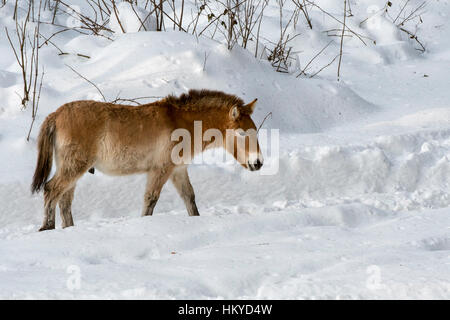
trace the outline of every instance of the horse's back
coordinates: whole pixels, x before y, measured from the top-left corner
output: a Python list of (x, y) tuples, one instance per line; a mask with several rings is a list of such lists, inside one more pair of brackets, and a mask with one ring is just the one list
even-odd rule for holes
[(67, 103), (58, 108), (54, 113), (56, 129), (56, 137), (57, 147), (63, 145), (81, 143), (89, 143), (99, 138), (102, 133), (107, 115), (106, 108), (102, 103), (94, 101), (85, 100)]
[(76, 150), (79, 155), (93, 160), (97, 169), (108, 174), (119, 175), (146, 171), (157, 162), (163, 162), (168, 158), (166, 154), (170, 143), (171, 126), (164, 108), (152, 107), (140, 107), (128, 106), (92, 101), (75, 101), (62, 106), (56, 111), (57, 127), (57, 143), (60, 149)]
[(145, 126), (148, 127), (153, 121), (146, 115), (144, 115), (138, 107), (87, 100), (81, 100), (64, 104), (55, 111), (56, 125), (57, 131), (66, 138), (77, 139), (85, 139), (90, 140), (109, 134), (126, 137), (137, 128)]

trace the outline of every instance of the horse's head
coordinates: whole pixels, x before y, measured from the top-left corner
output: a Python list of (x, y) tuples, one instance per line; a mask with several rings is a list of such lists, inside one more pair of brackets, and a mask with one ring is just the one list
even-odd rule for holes
[(226, 150), (245, 168), (251, 171), (259, 170), (263, 164), (263, 157), (259, 146), (256, 126), (251, 118), (257, 99), (245, 105), (233, 105), (230, 109), (228, 115), (229, 119), (227, 127), (227, 133), (224, 138), (225, 139), (224, 144)]

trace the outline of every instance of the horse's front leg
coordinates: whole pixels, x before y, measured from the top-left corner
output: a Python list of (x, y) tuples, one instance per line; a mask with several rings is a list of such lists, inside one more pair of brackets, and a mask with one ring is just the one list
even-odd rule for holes
[(162, 188), (167, 181), (170, 176), (172, 172), (172, 168), (161, 168), (157, 169), (153, 169), (147, 173), (147, 178), (146, 191), (145, 191), (143, 211), (142, 212), (142, 216), (147, 216), (152, 215), (155, 206), (159, 198)]
[(200, 216), (195, 202), (195, 196), (193, 188), (190, 182), (187, 170), (187, 166), (180, 166), (173, 170), (171, 177), (171, 179), (174, 185), (185, 204), (189, 215), (192, 216)]

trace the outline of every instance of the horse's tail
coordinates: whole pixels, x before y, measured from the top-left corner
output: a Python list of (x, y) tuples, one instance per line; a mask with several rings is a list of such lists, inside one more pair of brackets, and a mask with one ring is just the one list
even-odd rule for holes
[(53, 113), (46, 118), (41, 127), (38, 139), (38, 156), (36, 168), (34, 173), (33, 180), (31, 187), (31, 191), (32, 193), (40, 191), (46, 182), (52, 168), (53, 156), (54, 143), (55, 137), (55, 114)]

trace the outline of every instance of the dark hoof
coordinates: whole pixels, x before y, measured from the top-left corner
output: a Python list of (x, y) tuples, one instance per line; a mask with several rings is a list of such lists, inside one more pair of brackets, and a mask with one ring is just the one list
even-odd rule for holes
[(39, 232), (45, 231), (47, 230), (51, 230), (55, 229), (55, 226), (42, 226), (39, 230)]

